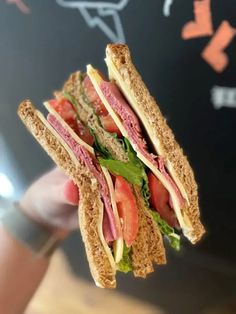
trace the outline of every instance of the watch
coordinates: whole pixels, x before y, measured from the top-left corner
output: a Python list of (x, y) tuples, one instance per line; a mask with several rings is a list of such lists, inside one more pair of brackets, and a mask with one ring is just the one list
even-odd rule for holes
[(13, 203), (12, 208), (4, 211), (0, 219), (3, 225), (7, 230), (15, 239), (19, 241), (25, 246), (31, 249), (37, 256), (42, 257), (48, 257), (52, 255), (52, 254), (62, 241), (58, 237), (47, 229), (42, 226), (28, 217), (20, 208), (19, 203)]

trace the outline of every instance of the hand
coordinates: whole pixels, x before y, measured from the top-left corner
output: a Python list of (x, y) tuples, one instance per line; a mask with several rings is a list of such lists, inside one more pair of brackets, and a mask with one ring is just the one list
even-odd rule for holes
[(59, 236), (64, 237), (71, 231), (78, 228), (78, 217), (77, 210), (78, 212), (79, 192), (77, 186), (70, 180), (57, 168), (55, 168), (38, 179), (30, 186), (20, 201), (19, 204), (22, 210), (33, 220), (41, 224), (52, 231), (58, 234)]

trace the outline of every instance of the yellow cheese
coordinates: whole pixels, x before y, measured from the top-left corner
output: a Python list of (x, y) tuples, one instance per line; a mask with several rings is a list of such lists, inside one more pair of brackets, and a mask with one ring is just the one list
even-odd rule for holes
[(70, 157), (77, 166), (78, 162), (78, 161), (76, 157), (71, 149), (68, 145), (61, 137), (56, 131), (45, 118), (41, 112), (37, 110), (36, 109), (36, 113), (38, 117), (41, 121), (46, 127), (61, 144), (65, 149), (70, 156)]
[[(80, 138), (68, 125), (61, 117), (52, 107), (48, 102), (44, 102), (44, 105), (50, 113), (56, 117), (56, 118), (66, 130), (76, 141), (79, 144), (89, 151), (91, 154), (95, 155), (94, 150), (94, 149)], [(116, 225), (120, 226), (120, 218), (119, 218), (116, 204), (115, 199), (113, 183), (110, 175), (106, 168), (102, 167), (102, 171), (105, 177), (109, 190), (111, 201), (113, 211), (115, 218)], [(124, 238), (120, 237), (113, 243), (114, 248), (115, 262), (118, 263), (122, 259), (123, 253), (123, 239)]]
[(102, 81), (102, 77), (99, 75), (98, 71), (94, 69), (91, 65), (87, 65), (87, 73), (92, 82), (93, 85), (95, 89), (103, 103), (109, 113), (113, 119), (115, 123), (121, 132), (124, 137), (128, 137), (128, 135), (120, 119), (117, 115), (113, 109), (109, 104), (102, 92), (99, 86)]
[[(110, 175), (108, 171), (105, 167), (102, 166), (102, 170), (106, 179), (108, 186), (111, 199), (112, 206), (114, 215), (115, 216), (116, 224), (118, 228), (118, 230), (121, 230), (120, 218), (119, 217), (117, 207), (116, 205), (115, 194), (113, 183)], [(118, 263), (119, 263), (123, 256), (123, 239), (122, 234), (117, 240), (113, 242), (113, 247), (115, 262)]]
[(191, 230), (193, 230), (193, 228), (190, 221), (187, 216), (182, 214), (180, 205), (178, 199), (172, 186), (159, 170), (144, 156), (138, 152), (137, 151), (137, 156), (152, 172), (162, 183), (168, 191), (171, 197), (172, 202), (175, 213), (181, 228), (182, 229), (185, 236), (190, 239), (191, 235)]
[(93, 148), (81, 139), (68, 125), (50, 104), (51, 103), (45, 102), (43, 103), (46, 108), (52, 115), (56, 117), (57, 121), (59, 121), (61, 125), (65, 128), (68, 133), (75, 139), (77, 143), (83, 147), (88, 151), (94, 155), (95, 154)]
[[(104, 208), (100, 207), (99, 208), (98, 227), (98, 231), (99, 237), (103, 246), (110, 263), (113, 270), (114, 271), (116, 271), (116, 266), (113, 255), (112, 254), (110, 249), (105, 240), (103, 233), (103, 227), (102, 229), (103, 223), (103, 218)], [(61, 137), (56, 131), (45, 118), (42, 114), (42, 113), (36, 110), (37, 115), (38, 117), (47, 128), (57, 139), (66, 150), (75, 164), (76, 166), (78, 163), (78, 161), (70, 147), (68, 145)], [(68, 125), (67, 127), (66, 125), (66, 129), (69, 129)], [(54, 114), (52, 110), (51, 112)], [(74, 133), (72, 130), (70, 131)]]
[[(103, 221), (104, 209), (105, 208), (101, 209), (99, 213), (98, 224), (98, 231), (99, 237), (101, 241), (105, 251), (110, 263), (113, 270), (114, 271), (116, 272), (116, 266), (114, 258), (110, 249), (106, 242), (106, 241), (103, 234)], [(91, 196), (92, 198), (92, 195)]]
[[(109, 78), (115, 80), (116, 83), (124, 94), (130, 105), (137, 115), (141, 121), (158, 155), (161, 156), (163, 155), (163, 150), (160, 142), (157, 137), (153, 134), (153, 129), (150, 125), (144, 113), (140, 107), (136, 104), (136, 101), (132, 94), (130, 93), (129, 89), (122, 78), (115, 66), (110, 57), (107, 56), (105, 60), (106, 63), (108, 68), (109, 74)], [(175, 182), (183, 197), (187, 202), (189, 206), (189, 200), (186, 192), (176, 173), (169, 160), (167, 160), (166, 165), (167, 168), (172, 178)]]
[[(182, 214), (179, 202), (177, 198), (174, 190), (170, 183), (166, 179), (160, 171), (143, 155), (139, 152), (135, 144), (129, 137), (129, 141), (136, 152), (138, 157), (154, 174), (163, 184), (170, 194), (173, 203), (173, 207), (180, 225), (186, 237), (189, 238), (193, 228), (187, 216)], [(87, 72), (94, 86), (96, 91), (101, 99), (103, 103), (124, 137), (128, 137), (128, 135), (120, 119), (108, 102), (104, 96), (99, 86), (102, 81), (101, 77), (95, 69), (91, 65), (87, 65)], [(106, 62), (108, 66), (109, 71), (113, 72), (114, 64), (111, 68), (111, 61), (106, 58)], [(160, 152), (160, 145), (157, 139), (155, 145)], [(118, 81), (117, 76), (112, 77), (116, 79), (116, 83)], [(111, 74), (111, 72), (108, 73)]]
[(168, 158), (165, 165), (168, 170), (168, 171), (176, 185), (177, 185), (178, 188), (181, 193), (182, 197), (186, 200), (188, 205), (190, 205), (190, 203), (186, 192), (175, 171), (170, 161), (169, 162)]

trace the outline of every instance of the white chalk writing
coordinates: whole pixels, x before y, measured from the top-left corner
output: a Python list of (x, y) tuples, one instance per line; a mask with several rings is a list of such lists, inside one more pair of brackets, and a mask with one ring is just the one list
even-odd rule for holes
[(211, 100), (215, 109), (219, 109), (223, 107), (236, 108), (236, 87), (230, 87), (214, 86), (211, 90)]
[[(72, 8), (78, 9), (81, 14), (90, 28), (99, 27), (102, 32), (113, 42), (117, 42), (124, 43), (125, 41), (125, 36), (119, 12), (123, 10), (127, 4), (128, 4), (129, 0), (121, 0), (117, 3), (112, 2), (96, 1), (74, 1), (56, 0), (57, 4), (63, 7), (74, 9)], [(114, 25), (114, 31), (112, 28), (106, 21), (105, 23), (105, 17), (112, 17)], [(90, 10), (96, 10), (96, 16), (92, 16)]]
[(163, 12), (164, 16), (168, 17), (169, 15), (170, 17), (170, 8), (173, 3), (174, 0), (165, 0), (163, 7)]

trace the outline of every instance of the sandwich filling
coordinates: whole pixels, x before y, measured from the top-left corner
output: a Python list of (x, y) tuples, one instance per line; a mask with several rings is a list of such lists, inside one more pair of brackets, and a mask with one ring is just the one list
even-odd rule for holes
[[(115, 263), (114, 258), (109, 247), (106, 242), (104, 235), (103, 225), (104, 209), (103, 211), (100, 207), (98, 208), (99, 212), (97, 224), (98, 228), (97, 229), (99, 237), (100, 240), (109, 261), (111, 267), (114, 272), (116, 271), (116, 267)], [(63, 139), (51, 125), (44, 117), (42, 113), (36, 110), (37, 117), (38, 117), (47, 128), (59, 141), (68, 153), (73, 161), (74, 161), (75, 166), (78, 161), (73, 151)], [(64, 122), (58, 115), (55, 111), (56, 119), (64, 126), (67, 131), (71, 136), (72, 137), (76, 139), (77, 143), (84, 147), (87, 147), (88, 151), (92, 154), (94, 154), (93, 149), (84, 142), (69, 128), (67, 128), (67, 126)], [(120, 251), (122, 247), (120, 244), (121, 235), (119, 238), (113, 242), (118, 246), (118, 247)], [(49, 111), (50, 113), (51, 111), (54, 115), (54, 110), (52, 109), (45, 103), (45, 105)], [(120, 230), (120, 228), (119, 221), (116, 221), (117, 229)], [(116, 208), (113, 208), (114, 213), (115, 217), (117, 217), (117, 213)], [(115, 259), (116, 259), (120, 256), (116, 255), (115, 255)], [(95, 283), (99, 286), (100, 286), (99, 283)], [(121, 260), (122, 256), (118, 259)]]
[[(132, 129), (133, 124), (127, 125), (127, 119), (130, 123), (130, 119), (124, 116), (124, 109), (120, 110), (120, 106), (124, 107), (124, 101), (129, 109), (127, 113), (129, 114), (132, 110), (129, 106), (126, 100), (114, 83), (104, 82), (103, 78), (99, 74), (91, 65), (87, 65), (87, 72), (93, 84), (95, 89), (106, 108), (119, 128), (123, 136), (125, 137), (130, 134), (131, 138), (130, 137), (131, 144), (137, 154), (137, 156), (150, 170), (164, 186), (169, 193), (169, 205), (174, 211), (179, 224), (184, 233), (188, 238), (190, 233), (191, 235), (192, 226), (187, 216), (182, 211), (185, 206), (187, 206), (188, 200), (186, 200), (175, 183), (173, 179), (166, 170), (163, 159), (160, 155), (155, 157), (146, 150), (143, 137), (141, 142), (136, 131), (136, 137), (133, 136), (134, 134), (130, 132), (130, 126)], [(136, 126), (137, 117), (134, 122)], [(155, 160), (156, 157), (158, 161)]]
[[(98, 229), (101, 241), (112, 265), (121, 261), (123, 254), (123, 239), (119, 217), (115, 200), (113, 183), (109, 173), (105, 168), (100, 166), (95, 157), (93, 148), (82, 139), (88, 139), (91, 143), (91, 139), (88, 135), (85, 126), (80, 126), (81, 122), (79, 120), (75, 121), (76, 117), (73, 111), (73, 106), (63, 97), (57, 100), (54, 99), (44, 103), (45, 107), (48, 109), (49, 113), (47, 117), (47, 122), (52, 129), (60, 136), (61, 141), (65, 143), (73, 153), (76, 159), (77, 159), (87, 167), (97, 180), (100, 186), (100, 193), (104, 204), (105, 210), (102, 216), (102, 225), (99, 220), (98, 225)], [(113, 252), (113, 258), (111, 258), (111, 248)], [(84, 133), (80, 133), (82, 129)], [(104, 239), (106, 240), (106, 244), (104, 243)]]
[(124, 127), (127, 132), (131, 142), (136, 146), (137, 151), (141, 154), (158, 169), (168, 182), (171, 186), (174, 191), (180, 207), (184, 206), (184, 200), (181, 194), (176, 185), (171, 178), (165, 169), (163, 159), (159, 156), (157, 162), (156, 156), (148, 152), (147, 145), (141, 133), (141, 128), (139, 122), (137, 118), (129, 106), (116, 85), (113, 83), (105, 81), (102, 81), (99, 86), (103, 94), (107, 101), (113, 109), (119, 116), (122, 122)]
[[(93, 81), (88, 75), (81, 75), (74, 84), (78, 93), (75, 98), (75, 91), (66, 90), (62, 93), (56, 93), (57, 99), (47, 101), (60, 115), (67, 124), (81, 137), (95, 149), (97, 160), (92, 158), (90, 154), (84, 158), (86, 150), (75, 148), (76, 142), (71, 139), (54, 116), (49, 114), (48, 120), (51, 124), (73, 150), (79, 160), (83, 156), (82, 162), (88, 167), (97, 179), (100, 185), (102, 198), (105, 206), (105, 211), (103, 219), (103, 228), (104, 236), (114, 255), (121, 258), (115, 258), (119, 270), (126, 272), (132, 270), (132, 246), (137, 236), (138, 230), (139, 211), (134, 194), (134, 187), (139, 187), (146, 205), (150, 210), (151, 216), (158, 226), (162, 234), (166, 236), (173, 248), (180, 249), (180, 238), (173, 227), (179, 227), (175, 214), (171, 206), (171, 199), (167, 191), (157, 178), (149, 180), (151, 172), (146, 173), (147, 169), (138, 154), (139, 151), (155, 168), (159, 169), (160, 174), (169, 181), (178, 196), (179, 203), (183, 202), (181, 195), (173, 182), (165, 170), (162, 159), (156, 157), (148, 151), (147, 145), (143, 137), (139, 121), (116, 86), (112, 83), (101, 80), (100, 88), (106, 100), (119, 117), (122, 127), (118, 126), (97, 91)], [(118, 231), (114, 229), (115, 221), (112, 216), (111, 203), (116, 205), (121, 227), (121, 237)], [(110, 176), (109, 191), (101, 174), (100, 170), (105, 168), (109, 170)], [(113, 139), (120, 152), (114, 151), (113, 146), (109, 147), (110, 139)], [(152, 196), (158, 194), (156, 189), (159, 185), (158, 191), (163, 191), (156, 197)], [(132, 147), (131, 143), (136, 147), (136, 152)], [(106, 142), (105, 138), (110, 138)], [(88, 135), (92, 135), (92, 139)]]
[(65, 141), (75, 154), (76, 158), (86, 166), (91, 172), (97, 180), (100, 186), (100, 191), (102, 199), (104, 203), (105, 209), (103, 224), (104, 235), (107, 242), (113, 241), (118, 238), (118, 232), (116, 228), (115, 218), (114, 215), (111, 204), (108, 187), (100, 167), (95, 158), (91, 155), (89, 153), (86, 149), (77, 143), (76, 141), (62, 125), (56, 118), (55, 116), (49, 113), (47, 119), (48, 121), (57, 132)]

